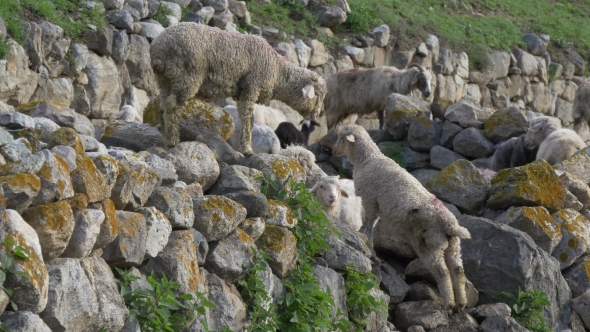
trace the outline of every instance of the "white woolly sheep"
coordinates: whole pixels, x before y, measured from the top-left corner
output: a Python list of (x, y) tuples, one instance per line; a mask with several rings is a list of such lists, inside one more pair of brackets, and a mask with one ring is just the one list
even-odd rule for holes
[(532, 120), (524, 140), (524, 147), (531, 149), (538, 147), (538, 151), (536, 156), (536, 160), (542, 159), (553, 165), (570, 157), (576, 152), (587, 146), (575, 131), (561, 128), (560, 120), (549, 116), (541, 116)]
[(576, 91), (575, 96), (573, 108), (573, 113), (572, 113), (575, 125), (579, 125), (583, 120), (590, 124), (590, 80), (587, 80), (579, 86)]
[(366, 114), (378, 111), (380, 128), (383, 128), (384, 120), (384, 110), (389, 96), (392, 92), (407, 95), (417, 87), (426, 98), (431, 94), (431, 81), (432, 77), (429, 69), (413, 63), (408, 69), (400, 70), (394, 67), (379, 67), (367, 69), (352, 69), (335, 73), (326, 79), (327, 90), (324, 102), (324, 107), (327, 118), (328, 128), (333, 128), (351, 114)]
[(315, 155), (309, 150), (302, 146), (295, 145), (291, 145), (284, 149), (280, 150), (278, 154), (287, 157), (297, 160), (306, 172), (306, 188), (312, 188), (320, 177), (327, 176), (324, 172), (315, 162)]
[(572, 299), (571, 304), (573, 310), (578, 313), (583, 322), (583, 324), (586, 329), (590, 329), (590, 289), (584, 293), (576, 298)]
[(365, 129), (353, 124), (342, 127), (338, 133), (338, 138), (332, 149), (333, 155), (345, 155), (354, 166), (353, 176), (357, 195), (361, 197), (365, 214), (362, 229), (372, 246), (373, 230), (377, 218), (383, 223), (387, 223), (393, 226), (402, 246), (406, 246), (410, 251), (415, 253), (434, 276), (443, 299), (445, 309), (450, 310), (454, 308), (460, 310), (464, 309), (467, 303), (465, 285), (466, 281), (461, 256), (460, 239), (470, 238), (470, 232), (459, 225), (456, 218), (443, 203), (421, 185), (419, 181), (394, 161), (384, 155), (373, 141)]
[(361, 198), (355, 195), (354, 182), (349, 179), (339, 179), (335, 176), (326, 176), (319, 179), (310, 191), (316, 196), (320, 204), (325, 207), (324, 212), (329, 219), (333, 222), (338, 222), (347, 226), (355, 231), (359, 231), (361, 227), (364, 216)]
[(285, 114), (281, 111), (277, 109), (268, 106), (257, 104), (255, 104), (254, 109), (254, 116), (255, 120), (270, 127), (274, 130), (278, 129), (279, 124), (283, 122), (287, 122), (287, 118)]
[(280, 124), (275, 131), (283, 149), (290, 145), (301, 145), (307, 147), (309, 142), (309, 138), (312, 131), (313, 132), (316, 126), (320, 127), (320, 124), (313, 120), (302, 120), (301, 123), (302, 127), (299, 131), (291, 122), (284, 122)]
[(508, 140), (498, 144), (495, 149), (495, 151), (491, 161), (491, 170), (498, 171), (507, 168), (511, 168), (525, 165), (535, 160), (538, 148), (529, 149), (524, 146), (524, 142), (526, 134), (517, 137), (513, 137)]
[[(264, 153), (277, 154), (281, 148), (279, 139), (273, 130), (268, 126), (255, 122), (252, 128), (251, 143), (252, 149), (254, 153)], [(230, 105), (223, 107), (230, 113), (234, 120), (235, 128), (234, 134), (228, 141), (229, 145), (236, 150), (239, 150), (241, 133), (243, 127), (236, 106)]]
[(292, 107), (302, 115), (315, 119), (321, 110), (326, 89), (325, 82), (318, 74), (304, 68), (299, 68), (282, 57), (261, 37), (228, 32), (201, 24), (182, 22), (167, 28), (154, 39), (150, 47), (151, 65), (157, 79), (160, 90), (160, 128), (168, 145), (176, 145), (179, 141), (180, 108), (191, 98), (195, 97), (210, 101), (231, 97), (237, 100), (237, 109), (243, 124), (240, 140), (240, 151), (246, 156), (252, 155), (251, 139), (253, 122), (253, 109), (256, 102), (264, 104), (273, 99), (281, 101)]
[(121, 107), (120, 111), (112, 115), (113, 120), (121, 120), (126, 122), (130, 122), (143, 123), (143, 119), (142, 118), (134, 107), (130, 105), (126, 105), (122, 107)]

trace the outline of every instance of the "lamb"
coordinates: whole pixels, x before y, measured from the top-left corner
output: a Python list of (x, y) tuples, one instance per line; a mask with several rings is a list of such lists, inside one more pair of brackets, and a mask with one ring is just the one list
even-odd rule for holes
[(179, 141), (179, 132), (180, 110), (190, 98), (196, 97), (210, 102), (232, 96), (237, 102), (237, 107), (243, 126), (240, 139), (240, 150), (246, 157), (253, 154), (251, 143), (253, 120), (253, 109), (256, 102), (265, 104), (272, 99), (281, 101), (292, 107), (303, 116), (309, 116), (314, 120), (322, 109), (326, 88), (325, 81), (315, 72), (295, 66), (279, 55), (262, 37), (228, 32), (201, 24), (182, 22), (169, 27), (155, 38), (150, 47), (151, 65), (156, 77), (160, 90), (160, 127), (167, 145), (176, 145)]
[(408, 94), (417, 87), (427, 99), (431, 93), (431, 81), (432, 77), (429, 69), (413, 63), (408, 69), (400, 70), (394, 67), (381, 67), (366, 69), (353, 69), (337, 72), (326, 79), (327, 91), (324, 101), (325, 111), (327, 118), (328, 128), (333, 128), (340, 123), (347, 117), (353, 114), (366, 114), (377, 111), (379, 115), (380, 129), (384, 124), (384, 110), (390, 93)]
[(254, 118), (261, 123), (266, 125), (275, 130), (278, 128), (279, 124), (283, 122), (287, 122), (287, 118), (285, 114), (279, 110), (263, 105), (255, 104), (254, 109)]
[(319, 179), (310, 191), (316, 196), (320, 204), (325, 207), (324, 212), (330, 221), (342, 223), (357, 232), (362, 227), (363, 214), (362, 203), (360, 198), (354, 194), (354, 181), (347, 179), (339, 179), (335, 176), (326, 176)]
[(583, 324), (586, 329), (590, 329), (590, 289), (581, 295), (575, 298), (571, 301), (572, 310), (579, 314), (583, 322)]
[(142, 118), (134, 107), (130, 105), (126, 105), (122, 107), (121, 107), (120, 111), (112, 115), (113, 120), (121, 120), (126, 122), (130, 122), (143, 123), (143, 119)]
[(573, 111), (573, 117), (575, 125), (579, 125), (583, 120), (590, 124), (590, 80), (587, 80), (579, 86), (576, 91), (574, 100)]
[(320, 124), (313, 120), (301, 120), (302, 127), (300, 132), (292, 123), (288, 122), (281, 122), (275, 132), (280, 141), (281, 147), (283, 149), (292, 144), (302, 145), (306, 147), (308, 146), (309, 138), (310, 134), (315, 130), (315, 126), (320, 126)]
[(373, 229), (377, 218), (383, 223), (387, 223), (393, 227), (395, 234), (401, 240), (400, 244), (416, 255), (428, 267), (435, 278), (446, 310), (454, 309), (463, 310), (467, 303), (465, 285), (466, 280), (461, 257), (460, 239), (470, 239), (470, 232), (459, 225), (456, 218), (443, 203), (422, 186), (420, 182), (394, 161), (382, 153), (366, 131), (360, 126), (352, 124), (344, 126), (338, 131), (338, 138), (332, 149), (333, 155), (345, 155), (354, 166), (353, 176), (357, 196), (361, 197), (365, 215), (361, 231), (366, 235), (371, 246), (373, 242)]
[(524, 146), (524, 142), (526, 134), (522, 135), (517, 137), (514, 137), (497, 145), (491, 161), (491, 170), (498, 171), (507, 168), (522, 166), (527, 164), (535, 160), (538, 148), (529, 149)]
[(306, 172), (306, 188), (312, 188), (319, 179), (324, 176), (328, 176), (324, 172), (320, 167), (316, 165), (315, 160), (315, 155), (304, 147), (296, 145), (289, 145), (286, 149), (280, 150), (278, 154), (287, 157), (297, 160)]
[[(278, 154), (281, 148), (279, 139), (273, 130), (268, 126), (255, 122), (252, 129), (252, 136), (251, 140), (252, 146), (253, 153), (263, 153)], [(239, 150), (240, 146), (240, 140), (242, 128), (242, 124), (236, 106), (228, 105), (223, 108), (228, 111), (234, 119), (235, 129), (234, 135), (227, 141), (229, 145), (236, 150)]]
[(541, 116), (532, 120), (524, 140), (524, 147), (530, 149), (538, 147), (538, 151), (536, 156), (536, 160), (542, 159), (553, 165), (562, 161), (570, 157), (576, 152), (586, 146), (583, 140), (579, 137), (577, 133), (572, 130), (561, 128), (560, 120), (549, 116)]

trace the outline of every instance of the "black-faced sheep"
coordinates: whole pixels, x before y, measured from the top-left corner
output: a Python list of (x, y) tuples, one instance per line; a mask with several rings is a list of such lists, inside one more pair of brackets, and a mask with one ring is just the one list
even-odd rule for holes
[(351, 114), (366, 114), (378, 111), (380, 128), (384, 125), (384, 110), (390, 93), (397, 93), (405, 95), (409, 94), (413, 89), (418, 88), (426, 98), (431, 95), (431, 81), (432, 77), (429, 69), (413, 64), (410, 68), (402, 70), (392, 67), (379, 67), (367, 69), (352, 69), (335, 73), (326, 79), (327, 91), (324, 101), (324, 107), (327, 118), (328, 128), (333, 128)]
[(279, 138), (280, 144), (283, 149), (290, 145), (301, 145), (307, 147), (308, 145), (310, 133), (314, 131), (316, 126), (320, 127), (320, 124), (313, 120), (302, 120), (301, 123), (302, 127), (300, 131), (290, 122), (281, 122), (275, 131), (276, 136)]
[(361, 199), (355, 193), (354, 182), (349, 179), (339, 179), (335, 176), (324, 176), (318, 180), (310, 191), (316, 196), (320, 204), (325, 207), (324, 212), (328, 218), (333, 222), (337, 222), (345, 225), (355, 231), (359, 231), (362, 225), (364, 216), (364, 212)]
[(278, 54), (262, 37), (228, 32), (201, 24), (182, 22), (169, 27), (154, 39), (150, 47), (151, 65), (157, 79), (160, 90), (160, 128), (168, 145), (176, 145), (179, 141), (180, 108), (191, 98), (196, 97), (209, 101), (232, 97), (237, 100), (237, 107), (243, 126), (240, 139), (241, 152), (247, 156), (252, 155), (251, 138), (253, 122), (253, 109), (256, 102), (264, 104), (274, 99), (284, 102), (295, 109), (302, 115), (315, 119), (321, 110), (326, 89), (325, 82), (318, 74), (304, 68), (296, 67)]
[(303, 168), (306, 172), (306, 188), (312, 188), (317, 181), (323, 176), (327, 176), (324, 172), (315, 162), (315, 155), (304, 147), (296, 145), (291, 145), (284, 149), (280, 150), (278, 154), (287, 157), (291, 158), (299, 162), (299, 163)]
[(583, 324), (586, 329), (590, 329), (590, 289), (584, 293), (576, 298), (572, 299), (571, 303), (572, 309), (579, 314), (583, 322)]
[(549, 116), (541, 116), (532, 120), (524, 141), (524, 147), (531, 149), (538, 147), (538, 151), (536, 157), (537, 160), (542, 159), (553, 165), (570, 157), (576, 152), (587, 146), (577, 133), (572, 130), (561, 128), (560, 120)]
[(576, 91), (574, 101), (573, 110), (573, 114), (574, 124), (579, 125), (583, 120), (590, 124), (590, 80), (586, 80), (585, 82), (580, 85)]
[[(281, 148), (279, 139), (274, 132), (269, 126), (259, 123), (255, 120), (252, 129), (251, 142), (251, 146), (254, 153), (262, 153), (277, 154)], [(229, 145), (236, 150), (239, 150), (241, 133), (243, 127), (236, 106), (228, 105), (223, 108), (228, 111), (234, 119), (235, 129), (234, 135), (227, 141)]]
[(434, 276), (443, 299), (445, 309), (463, 310), (467, 304), (465, 285), (466, 280), (461, 257), (460, 239), (470, 238), (470, 232), (459, 225), (455, 216), (446, 208), (444, 204), (421, 185), (419, 181), (394, 161), (382, 153), (366, 131), (360, 125), (345, 125), (338, 131), (338, 138), (332, 149), (333, 155), (346, 155), (354, 167), (353, 176), (357, 195), (361, 197), (365, 214), (362, 229), (372, 245), (375, 220), (380, 217), (380, 223), (387, 223), (393, 227), (396, 236), (400, 238), (400, 245), (415, 253)]
[(526, 134), (524, 134), (518, 137), (514, 137), (497, 145), (493, 156), (491, 162), (490, 168), (495, 171), (498, 171), (507, 168), (511, 168), (525, 165), (535, 160), (537, 152), (537, 148), (529, 149), (524, 146), (524, 142)]

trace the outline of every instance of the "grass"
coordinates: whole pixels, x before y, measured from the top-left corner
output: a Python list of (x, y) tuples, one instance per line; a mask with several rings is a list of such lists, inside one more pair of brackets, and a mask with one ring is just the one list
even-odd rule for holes
[(302, 5), (292, 0), (277, 0), (267, 4), (261, 3), (255, 0), (248, 2), (248, 9), (251, 14), (253, 24), (261, 27), (268, 26), (279, 29), (289, 35), (294, 34), (298, 36), (309, 37), (315, 33), (315, 28), (319, 26), (316, 17)]

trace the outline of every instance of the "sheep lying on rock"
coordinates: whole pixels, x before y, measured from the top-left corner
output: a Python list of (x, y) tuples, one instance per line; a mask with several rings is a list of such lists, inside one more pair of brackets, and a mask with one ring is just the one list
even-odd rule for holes
[(353, 69), (337, 72), (326, 79), (327, 91), (324, 101), (324, 107), (327, 118), (328, 128), (333, 128), (350, 115), (355, 114), (366, 114), (378, 111), (380, 128), (384, 125), (384, 110), (390, 93), (397, 93), (405, 95), (409, 94), (413, 89), (418, 88), (426, 98), (431, 94), (431, 81), (432, 77), (429, 69), (413, 64), (409, 69), (401, 70), (394, 67), (381, 67), (366, 69)]
[(394, 227), (396, 233), (402, 242), (399, 246), (406, 246), (410, 252), (414, 252), (434, 276), (443, 299), (444, 307), (448, 310), (455, 308), (459, 310), (464, 309), (467, 303), (465, 285), (466, 280), (461, 257), (460, 239), (470, 238), (470, 232), (459, 225), (455, 216), (446, 208), (444, 204), (421, 185), (419, 181), (394, 161), (382, 154), (367, 132), (359, 125), (347, 125), (340, 129), (332, 151), (334, 155), (345, 155), (354, 166), (353, 176), (357, 195), (361, 197), (365, 215), (362, 228), (372, 246), (374, 224), (378, 217), (382, 223), (388, 223)]
[(362, 202), (360, 198), (354, 194), (354, 182), (349, 179), (339, 179), (335, 176), (326, 176), (319, 179), (310, 191), (316, 196), (320, 204), (325, 207), (324, 211), (327, 217), (333, 222), (338, 222), (345, 225), (358, 232), (362, 225), (364, 211), (362, 207)]
[(571, 303), (572, 309), (579, 314), (581, 318), (586, 329), (590, 329), (590, 289), (584, 293), (576, 298), (572, 299)]
[(190, 98), (195, 97), (210, 101), (231, 97), (237, 100), (237, 107), (243, 126), (240, 139), (240, 152), (247, 156), (252, 155), (251, 138), (253, 122), (253, 110), (255, 102), (266, 103), (273, 99), (282, 101), (292, 107), (304, 116), (310, 115), (312, 119), (316, 118), (321, 109), (326, 89), (325, 82), (318, 74), (304, 68), (299, 68), (282, 57), (261, 37), (228, 32), (201, 24), (182, 22), (169, 27), (155, 38), (150, 47), (151, 65), (157, 79), (160, 90), (160, 127), (168, 145), (176, 145), (179, 141), (179, 132), (180, 110)]
[(284, 122), (280, 123), (275, 132), (280, 141), (281, 147), (283, 149), (292, 144), (301, 145), (307, 147), (308, 145), (310, 133), (314, 131), (316, 126), (320, 127), (320, 124), (313, 120), (301, 120), (302, 127), (299, 131), (292, 123), (288, 122)]
[(526, 134), (524, 134), (518, 137), (514, 137), (497, 145), (493, 156), (491, 162), (490, 166), (492, 170), (497, 171), (507, 168), (511, 168), (525, 165), (535, 160), (538, 148), (529, 149), (524, 146), (524, 142)]
[(297, 160), (306, 172), (306, 188), (312, 188), (320, 177), (327, 176), (319, 166), (315, 162), (315, 155), (304, 147), (296, 145), (289, 145), (286, 149), (280, 150), (278, 154), (287, 157)]
[(126, 122), (130, 122), (143, 123), (143, 119), (142, 118), (134, 107), (130, 105), (126, 105), (122, 107), (121, 107), (120, 111), (112, 115), (113, 120), (121, 120)]
[(570, 157), (576, 152), (587, 146), (577, 133), (572, 130), (561, 128), (560, 119), (547, 116), (541, 116), (532, 120), (524, 140), (524, 147), (531, 149), (538, 147), (538, 151), (536, 156), (536, 160), (542, 159), (553, 165)]
[[(254, 153), (264, 153), (277, 154), (280, 150), (280, 143), (279, 139), (274, 132), (269, 126), (255, 122), (252, 128), (251, 145)], [(243, 128), (236, 106), (230, 105), (223, 107), (230, 113), (234, 120), (235, 128), (234, 134), (228, 141), (229, 145), (236, 150), (239, 150), (240, 146), (240, 140), (242, 128)]]
[(573, 110), (573, 114), (574, 124), (579, 125), (583, 120), (590, 124), (590, 80), (586, 80), (585, 82), (580, 85), (576, 91), (574, 101)]

